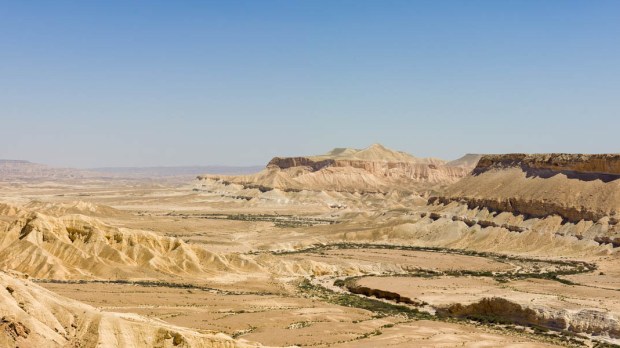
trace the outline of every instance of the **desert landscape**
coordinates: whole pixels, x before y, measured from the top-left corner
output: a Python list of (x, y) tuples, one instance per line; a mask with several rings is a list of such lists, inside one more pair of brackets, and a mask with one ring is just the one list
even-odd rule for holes
[(497, 1), (347, 0), (24, 1), (0, 0), (0, 348), (459, 348), (620, 347), (620, 0)]
[(25, 162), (3, 161), (0, 167), (2, 202), (0, 209), (1, 346), (142, 347), (385, 347), (541, 347), (564, 346), (609, 347), (620, 344), (620, 272), (617, 249), (620, 245), (620, 155), (541, 154), (467, 155), (455, 161), (416, 157), (375, 144), (363, 149), (338, 148), (319, 156), (275, 157), (260, 172), (248, 174), (150, 175), (59, 169)]

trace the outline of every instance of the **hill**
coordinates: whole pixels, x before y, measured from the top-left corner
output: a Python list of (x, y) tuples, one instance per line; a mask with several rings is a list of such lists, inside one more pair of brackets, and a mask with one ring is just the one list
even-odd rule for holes
[(263, 190), (277, 189), (287, 191), (311, 190), (316, 191), (365, 192), (380, 192), (403, 191), (412, 192), (426, 190), (437, 185), (446, 185), (457, 181), (468, 174), (474, 165), (446, 165), (445, 161), (432, 158), (418, 158), (406, 153), (388, 149), (378, 143), (364, 149), (337, 148), (323, 155), (291, 157), (276, 157), (271, 160), (263, 171), (253, 175), (231, 176), (206, 175), (197, 177), (201, 180), (241, 185), (245, 188), (259, 188)]
[[(214, 253), (199, 245), (190, 245), (177, 238), (160, 236), (151, 232), (113, 227), (106, 224), (95, 218), (77, 214), (62, 215), (58, 217), (30, 211), (26, 208), (17, 208), (6, 205), (0, 205), (0, 209), (12, 216), (13, 221), (7, 224), (0, 232), (0, 269), (9, 269), (28, 274), (35, 278), (60, 279), (179, 279), (185, 277), (194, 277), (198, 278), (224, 276), (234, 270), (241, 272), (256, 268), (253, 262), (237, 255), (223, 256)], [(66, 205), (59, 205), (57, 209), (50, 209), (51, 213), (62, 214)], [(34, 207), (40, 206), (36, 203), (27, 206)], [(72, 211), (77, 206), (68, 206)], [(95, 211), (100, 212), (102, 208)]]
[[(587, 155), (579, 154), (508, 154), (483, 156), (472, 173), (460, 181), (450, 186), (441, 194), (428, 200), (431, 204), (447, 206), (464, 205), (471, 211), (464, 215), (473, 216), (473, 212), (483, 210), (490, 214), (484, 218), (484, 224), (490, 226), (506, 226), (514, 231), (528, 231), (536, 221), (544, 221), (546, 225), (545, 229), (557, 236), (571, 236), (579, 240), (594, 241), (600, 244), (609, 244), (614, 247), (620, 246), (620, 154)], [(471, 218), (463, 218), (462, 211), (459, 216), (453, 216), (452, 219), (473, 223)]]
[(552, 154), (536, 155), (510, 154), (508, 155), (491, 155), (482, 157), (472, 174), (447, 189), (444, 196), (448, 200), (462, 200), (474, 205), (483, 206), (493, 210), (505, 211), (532, 217), (544, 217), (550, 215), (558, 215), (569, 222), (578, 222), (582, 220), (596, 221), (607, 216), (614, 217), (620, 212), (620, 155), (586, 155)]
[(65, 298), (47, 290), (25, 279), (18, 278), (20, 274), (0, 272), (0, 346), (5, 347), (147, 347), (197, 347), (208, 348), (231, 347), (252, 347), (261, 346), (242, 340), (235, 340), (223, 334), (202, 333), (189, 329), (171, 325), (159, 320), (152, 319), (129, 313), (119, 313), (103, 311), (77, 301)]

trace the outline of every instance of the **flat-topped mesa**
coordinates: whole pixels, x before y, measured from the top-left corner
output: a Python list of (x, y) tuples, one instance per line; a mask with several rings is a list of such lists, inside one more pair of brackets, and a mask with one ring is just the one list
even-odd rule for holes
[(285, 169), (295, 167), (310, 167), (314, 171), (316, 171), (334, 164), (335, 160), (329, 159), (316, 161), (310, 158), (306, 157), (275, 157), (267, 164), (267, 168), (272, 168), (276, 167), (280, 169)]
[(297, 167), (307, 167), (313, 172), (329, 167), (342, 168), (353, 168), (360, 169), (380, 177), (394, 177), (401, 176), (404, 178), (414, 179), (424, 181), (440, 182), (444, 180), (450, 182), (461, 178), (468, 174), (471, 168), (459, 166), (447, 166), (442, 164), (415, 162), (400, 162), (361, 160), (343, 159), (333, 159), (315, 160), (309, 157), (294, 157), (282, 158), (276, 157), (269, 162), (267, 168), (278, 168), (282, 170)]
[(326, 191), (357, 192), (377, 192), (404, 191), (409, 192), (425, 190), (433, 185), (444, 185), (455, 182), (468, 174), (475, 165), (461, 161), (456, 164), (448, 164), (443, 160), (432, 158), (418, 158), (404, 152), (388, 149), (378, 143), (363, 149), (337, 148), (323, 155), (314, 156), (274, 157), (262, 172), (253, 175), (237, 176), (200, 176), (200, 180), (215, 180), (224, 183), (238, 184), (248, 188), (260, 187), (264, 190), (268, 189)]
[(509, 212), (535, 218), (543, 218), (554, 215), (560, 216), (566, 221), (576, 223), (582, 220), (595, 221), (608, 217), (610, 223), (617, 221), (620, 214), (620, 154), (596, 154), (592, 155), (578, 154), (507, 154), (505, 155), (487, 155), (482, 157), (470, 175), (447, 188), (442, 196), (432, 198), (431, 202), (447, 203), (456, 201), (466, 203), (470, 208), (477, 207), (502, 212)]
[(608, 176), (615, 176), (620, 177), (620, 154), (578, 154), (552, 153), (550, 154), (515, 154), (493, 155), (486, 155), (481, 158), (473, 172), (476, 173), (481, 173), (491, 169), (496, 168), (519, 166), (525, 169), (531, 169), (546, 170), (560, 172), (570, 172), (588, 174), (600, 174)]

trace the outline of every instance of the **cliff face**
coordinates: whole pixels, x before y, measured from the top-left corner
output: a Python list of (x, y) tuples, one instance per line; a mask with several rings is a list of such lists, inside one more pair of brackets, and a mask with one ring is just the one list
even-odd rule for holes
[(474, 171), (475, 174), (483, 173), (489, 170), (514, 167), (519, 167), (532, 176), (549, 177), (560, 173), (565, 175), (569, 178), (585, 180), (600, 180), (604, 182), (612, 181), (620, 178), (620, 154), (595, 154), (591, 155), (583, 154), (537, 154), (533, 155), (519, 154), (509, 154), (505, 155), (488, 155), (482, 157)]
[(260, 187), (267, 189), (329, 191), (365, 192), (414, 191), (419, 189), (421, 185), (444, 185), (452, 183), (466, 176), (472, 169), (473, 165), (447, 165), (445, 161), (432, 158), (417, 158), (405, 153), (388, 149), (380, 145), (376, 144), (362, 150), (350, 149), (335, 149), (324, 155), (301, 157), (275, 157), (268, 164), (266, 169), (256, 175), (217, 177), (204, 176), (199, 179), (214, 179), (247, 187)]
[(296, 167), (306, 167), (311, 171), (315, 172), (328, 167), (349, 168), (361, 169), (371, 174), (381, 177), (400, 177), (424, 181), (439, 182), (451, 182), (459, 179), (465, 176), (470, 172), (470, 168), (459, 166), (449, 166), (424, 163), (406, 162), (390, 162), (372, 161), (354, 160), (328, 159), (316, 161), (307, 157), (292, 157), (284, 158), (276, 157), (269, 162), (267, 168), (277, 168), (283, 170)]
[(333, 165), (335, 161), (330, 159), (316, 161), (307, 157), (275, 157), (268, 163), (267, 168), (274, 168), (285, 169), (295, 167), (310, 167), (314, 172), (328, 166)]
[(584, 309), (576, 311), (546, 308), (530, 308), (525, 304), (516, 303), (502, 298), (495, 297), (493, 298), (484, 298), (478, 302), (467, 305), (463, 305), (458, 303), (444, 308), (439, 308), (437, 311), (440, 316), (447, 317), (470, 318), (491, 318), (497, 321), (515, 323), (521, 325), (533, 325), (559, 331), (564, 330), (576, 333), (582, 333), (598, 335), (606, 335), (612, 338), (620, 338), (620, 321), (612, 313), (591, 309)]
[(541, 169), (559, 172), (593, 173), (593, 174), (612, 175), (620, 177), (620, 154), (566, 154), (558, 153), (556, 154), (535, 154), (531, 155), (525, 154), (487, 155), (481, 157), (474, 171), (476, 173), (480, 173), (494, 168), (498, 168), (518, 166), (531, 169)]
[(446, 204), (453, 201), (465, 203), (470, 207), (484, 207), (494, 211), (505, 212), (540, 218), (559, 214), (565, 221), (577, 223), (582, 220), (597, 221), (608, 216), (613, 223), (620, 210), (620, 154), (587, 155), (553, 154), (527, 155), (521, 154), (483, 156), (471, 174), (461, 181), (449, 187), (443, 195), (433, 199), (432, 201)]

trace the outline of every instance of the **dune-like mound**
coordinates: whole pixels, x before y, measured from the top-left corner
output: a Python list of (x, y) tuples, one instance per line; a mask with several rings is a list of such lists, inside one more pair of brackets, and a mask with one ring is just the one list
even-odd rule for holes
[(51, 202), (32, 201), (24, 205), (24, 209), (31, 211), (36, 211), (47, 215), (60, 216), (71, 214), (80, 214), (89, 216), (104, 217), (113, 217), (125, 215), (126, 213), (111, 207), (104, 205), (91, 203), (91, 202), (79, 201), (67, 202), (65, 203)]
[(219, 176), (211, 175), (199, 176), (200, 180), (210, 180), (241, 185), (245, 188), (257, 188), (265, 191), (276, 189), (287, 191), (307, 190), (320, 191), (365, 192), (415, 191), (435, 185), (443, 185), (455, 182), (467, 175), (474, 166), (464, 161), (450, 166), (445, 161), (432, 158), (418, 158), (403, 152), (388, 149), (377, 143), (365, 149), (336, 148), (324, 155), (301, 157), (274, 157), (264, 170), (256, 174), (240, 176)]
[(156, 320), (129, 313), (119, 313), (102, 311), (88, 305), (62, 297), (18, 276), (0, 272), (0, 346), (5, 347), (199, 347), (207, 348), (255, 347), (260, 345), (241, 340), (235, 340), (223, 334), (204, 333), (185, 328), (175, 326)]
[(79, 215), (69, 215), (54, 217), (38, 213), (31, 212), (21, 214), (0, 233), (0, 269), (15, 270), (37, 278), (68, 279), (157, 279), (190, 276), (214, 276), (235, 270), (240, 271), (252, 269), (254, 263), (239, 256), (233, 255), (228, 258), (211, 252), (201, 245), (190, 245), (177, 238), (159, 236), (150, 232), (113, 227), (105, 224), (95, 218)]

